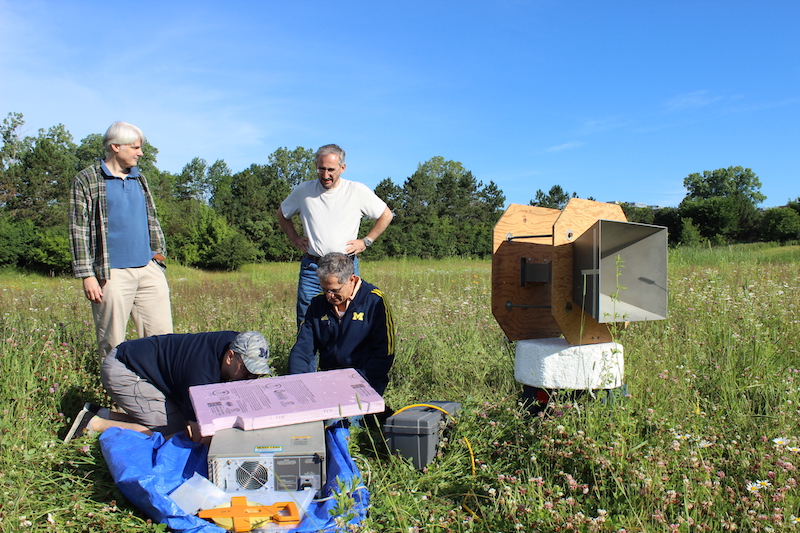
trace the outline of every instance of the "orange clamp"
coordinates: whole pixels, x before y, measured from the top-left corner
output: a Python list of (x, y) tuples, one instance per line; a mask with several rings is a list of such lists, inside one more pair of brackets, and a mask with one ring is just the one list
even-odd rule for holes
[(231, 503), (213, 509), (203, 510), (198, 513), (199, 517), (213, 520), (218, 525), (237, 532), (249, 532), (256, 526), (268, 521), (272, 521), (284, 525), (299, 523), (300, 518), (297, 506), (294, 502), (278, 502), (268, 506), (248, 501), (246, 497), (236, 496), (231, 498)]

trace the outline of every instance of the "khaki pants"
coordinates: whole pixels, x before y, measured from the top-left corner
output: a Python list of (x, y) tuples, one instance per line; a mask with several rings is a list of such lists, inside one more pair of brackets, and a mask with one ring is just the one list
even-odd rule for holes
[(126, 340), (126, 330), (129, 317), (133, 319), (139, 337), (173, 333), (173, 329), (168, 285), (163, 269), (151, 260), (146, 266), (138, 268), (112, 269), (110, 278), (103, 287), (102, 303), (93, 303), (92, 308), (97, 338), (99, 359), (101, 364), (109, 352), (115, 347)]
[(161, 433), (168, 437), (185, 429), (186, 424), (180, 407), (146, 379), (142, 378), (136, 374), (116, 358), (117, 351), (114, 347), (101, 365), (101, 380), (105, 389), (116, 405), (122, 408), (132, 420), (150, 429)]

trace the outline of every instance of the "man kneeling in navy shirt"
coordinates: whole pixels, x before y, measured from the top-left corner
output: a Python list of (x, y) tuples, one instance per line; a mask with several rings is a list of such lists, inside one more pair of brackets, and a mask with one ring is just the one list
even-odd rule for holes
[(100, 433), (110, 427), (121, 427), (146, 433), (159, 432), (167, 437), (184, 430), (192, 440), (201, 440), (189, 394), (189, 387), (227, 381), (251, 379), (270, 373), (268, 343), (260, 333), (253, 331), (238, 333), (233, 330), (192, 334), (172, 334), (147, 337), (121, 343), (108, 354), (101, 367), (101, 379), (106, 392), (125, 413), (112, 412), (104, 408), (92, 408), (88, 403), (75, 419), (65, 441), (78, 436), (84, 431)]

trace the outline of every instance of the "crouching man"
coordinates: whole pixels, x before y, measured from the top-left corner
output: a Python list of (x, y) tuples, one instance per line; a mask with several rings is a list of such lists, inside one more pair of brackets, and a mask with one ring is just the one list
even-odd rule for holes
[(312, 299), (299, 330), (297, 339), (289, 355), (288, 368), (290, 374), (313, 372), (317, 370), (317, 355), (320, 370), (352, 368), (358, 371), (379, 394), (383, 395), (389, 382), (389, 372), (394, 359), (394, 325), (391, 312), (382, 292), (378, 288), (355, 275), (353, 260), (346, 254), (335, 252), (323, 256), (318, 262), (317, 273), (323, 292)]
[(253, 379), (270, 373), (268, 343), (259, 332), (220, 331), (191, 334), (170, 334), (142, 338), (121, 343), (108, 354), (101, 367), (101, 379), (106, 392), (125, 413), (114, 412), (87, 404), (74, 421), (64, 442), (81, 435), (84, 431), (100, 433), (111, 427), (120, 427), (148, 434), (159, 432), (167, 437), (184, 430), (192, 440), (201, 440), (195, 415), (189, 396), (189, 387), (221, 382)]

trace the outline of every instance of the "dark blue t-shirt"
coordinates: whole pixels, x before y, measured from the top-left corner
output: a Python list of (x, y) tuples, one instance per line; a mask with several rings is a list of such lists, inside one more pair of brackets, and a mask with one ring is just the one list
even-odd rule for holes
[(180, 406), (187, 420), (196, 420), (189, 396), (189, 387), (221, 382), (221, 361), (238, 332), (233, 331), (222, 331), (191, 334), (170, 334), (147, 337), (123, 342), (117, 348), (117, 359), (135, 373), (149, 382)]

